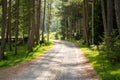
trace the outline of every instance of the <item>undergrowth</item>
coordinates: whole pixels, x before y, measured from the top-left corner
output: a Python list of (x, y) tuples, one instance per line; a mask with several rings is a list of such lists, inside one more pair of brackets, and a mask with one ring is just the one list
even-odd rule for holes
[[(120, 63), (119, 62), (115, 63), (111, 63), (111, 61), (107, 58), (108, 54), (107, 51), (103, 50), (104, 45), (101, 45), (99, 46), (100, 48), (99, 49), (94, 46), (92, 46), (88, 47), (82, 44), (82, 41), (80, 41), (80, 48), (83, 52), (85, 55), (89, 60), (94, 68), (100, 76), (101, 80), (120, 80)], [(101, 47), (102, 46), (102, 49)]]
[(34, 47), (32, 52), (29, 52), (27, 49), (27, 45), (26, 44), (18, 46), (18, 54), (16, 55), (14, 55), (14, 50), (5, 52), (6, 59), (1, 61), (0, 62), (0, 68), (4, 68), (16, 65), (17, 64), (24, 62), (29, 61), (40, 56), (41, 56), (53, 46), (53, 43), (49, 42), (45, 42), (47, 43), (43, 46), (38, 45)]

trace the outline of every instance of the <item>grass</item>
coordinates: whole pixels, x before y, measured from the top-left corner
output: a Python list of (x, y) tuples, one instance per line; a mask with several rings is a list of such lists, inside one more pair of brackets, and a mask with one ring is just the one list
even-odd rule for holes
[(101, 78), (101, 80), (120, 80), (120, 63), (115, 64), (111, 64), (106, 58), (106, 56), (107, 56), (105, 52), (100, 50), (94, 49), (90, 47), (88, 47), (84, 45), (83, 46), (81, 42), (80, 44), (80, 48), (83, 52), (85, 55), (89, 60), (94, 68), (100, 76)]
[(5, 60), (0, 61), (0, 68), (3, 69), (1, 68), (6, 68), (12, 66), (13, 66), (20, 63), (29, 61), (38, 57), (41, 56), (50, 49), (53, 45), (53, 43), (50, 44), (49, 42), (49, 45), (41, 46), (40, 48), (40, 45), (37, 46), (33, 48), (33, 51), (31, 52), (30, 53), (27, 49), (26, 43), (25, 45), (18, 46), (18, 53), (15, 57), (14, 52), (15, 51), (9, 51), (5, 53), (5, 56), (7, 56), (7, 59)]

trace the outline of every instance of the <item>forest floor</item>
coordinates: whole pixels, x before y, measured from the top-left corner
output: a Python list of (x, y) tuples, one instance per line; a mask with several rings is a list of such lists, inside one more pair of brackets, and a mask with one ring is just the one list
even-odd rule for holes
[(53, 48), (47, 52), (42, 56), (38, 58), (28, 62), (22, 63), (12, 67), (6, 69), (0, 70), (0, 80), (99, 80), (99, 76), (98, 76), (93, 68), (89, 62), (84, 55), (74, 43), (63, 41), (55, 41), (55, 44)]

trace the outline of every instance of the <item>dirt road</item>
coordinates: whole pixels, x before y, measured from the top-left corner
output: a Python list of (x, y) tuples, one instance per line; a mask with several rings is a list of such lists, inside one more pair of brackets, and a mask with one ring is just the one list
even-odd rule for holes
[(0, 76), (0, 80), (99, 80), (99, 78), (94, 70), (91, 66), (89, 62), (84, 56), (82, 52), (72, 43), (64, 41), (55, 41), (55, 46), (48, 52), (45, 55), (34, 60), (29, 62), (29, 63), (17, 65), (16, 67), (9, 69), (5, 71), (3, 71), (4, 76)]

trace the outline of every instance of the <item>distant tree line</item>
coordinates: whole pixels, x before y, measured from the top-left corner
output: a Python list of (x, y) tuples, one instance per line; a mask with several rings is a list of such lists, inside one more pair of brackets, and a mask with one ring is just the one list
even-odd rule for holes
[[(41, 42), (44, 42), (44, 27), (46, 23), (46, 21), (44, 20), (49, 19), (47, 20), (47, 24), (49, 22), (50, 24), (50, 20), (51, 12), (50, 12), (52, 0), (47, 0), (47, 3), (46, 0), (0, 0), (0, 15), (1, 13), (0, 20), (2, 25), (0, 25), (0, 56), (0, 60), (5, 58), (5, 48), (9, 46), (9, 51), (13, 50), (16, 52), (13, 54), (17, 55), (18, 46), (21, 44), (27, 44), (27, 47), (29, 51), (33, 51), (32, 50), (35, 45), (41, 44)], [(48, 30), (48, 38), (47, 38), (49, 41), (49, 27)], [(47, 18), (45, 19), (45, 17), (47, 14)], [(42, 33), (42, 37), (41, 35)]]
[[(120, 22), (120, 5), (120, 0), (73, 0), (62, 0), (62, 8), (60, 9), (60, 13), (62, 17), (61, 22), (62, 25), (61, 30), (62, 39), (84, 39), (84, 44), (88, 45), (86, 46), (93, 45), (93, 44), (96, 45), (104, 44), (106, 52), (109, 53), (108, 56), (109, 59), (115, 61), (120, 61), (119, 57), (120, 57)], [(77, 35), (74, 35), (75, 34)]]

